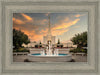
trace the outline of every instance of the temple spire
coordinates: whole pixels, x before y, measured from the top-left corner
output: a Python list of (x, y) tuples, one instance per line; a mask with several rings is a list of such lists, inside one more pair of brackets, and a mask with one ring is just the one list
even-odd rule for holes
[(49, 21), (49, 22), (48, 26), (49, 24), (48, 29), (48, 35), (51, 36), (51, 29), (50, 20), (50, 16), (48, 17)]

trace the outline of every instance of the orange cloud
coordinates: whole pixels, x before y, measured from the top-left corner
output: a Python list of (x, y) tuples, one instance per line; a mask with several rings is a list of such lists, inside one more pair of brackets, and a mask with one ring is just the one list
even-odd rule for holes
[(76, 17), (80, 17), (82, 15), (78, 14), (76, 15), (74, 16)]
[(54, 36), (58, 35), (62, 35), (64, 33), (68, 31), (68, 29), (64, 29), (62, 30), (53, 30), (52, 33)]
[(49, 21), (46, 19), (42, 19), (44, 20), (34, 20), (35, 25), (36, 24), (44, 25)]
[(25, 24), (22, 20), (14, 18), (13, 19), (13, 23), (21, 25), (19, 24)]
[(77, 17), (84, 16), (84, 14), (80, 15), (81, 14), (78, 14), (74, 16)]
[(56, 25), (54, 28), (53, 26), (54, 31), (56, 29), (60, 29), (67, 28), (71, 26), (76, 24), (80, 19), (75, 19), (74, 21), (70, 21), (66, 23), (62, 23), (61, 25)]
[(42, 21), (41, 19), (41, 24), (45, 24), (48, 20), (47, 19), (43, 19)]
[(27, 35), (28, 35), (29, 39), (32, 41), (38, 41), (43, 39), (43, 35), (39, 34), (36, 34), (34, 30), (30, 32), (30, 31), (21, 30)]
[(25, 14), (21, 14), (23, 17), (29, 21), (32, 21), (32, 18), (29, 16)]
[[(43, 39), (43, 35), (45, 34), (36, 34), (35, 30), (29, 31), (25, 29), (21, 29), (21, 31), (25, 33), (23, 34), (25, 34), (29, 37), (30, 41), (38, 41)], [(20, 28), (18, 27), (13, 27), (14, 29), (19, 30), (20, 30)]]
[(44, 31), (43, 29), (39, 32), (42, 34), (46, 35), (48, 33), (48, 29), (47, 27)]

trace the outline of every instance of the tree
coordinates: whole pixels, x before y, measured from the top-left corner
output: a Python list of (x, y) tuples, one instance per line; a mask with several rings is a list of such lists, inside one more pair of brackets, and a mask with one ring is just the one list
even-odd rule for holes
[(58, 43), (56, 44), (60, 44), (60, 39), (58, 39)]
[(77, 46), (77, 48), (87, 47), (87, 32), (84, 32), (80, 34), (76, 34), (71, 40), (73, 43), (74, 44), (78, 45)]
[(35, 45), (35, 48), (38, 48), (38, 45)]
[(15, 49), (17, 49), (21, 47), (22, 47), (22, 45), (23, 43), (28, 44), (30, 41), (27, 35), (22, 32), (19, 30), (13, 29), (13, 45)]
[(61, 47), (62, 49), (63, 45), (61, 45)]
[(40, 40), (40, 44), (43, 44), (41, 42)]

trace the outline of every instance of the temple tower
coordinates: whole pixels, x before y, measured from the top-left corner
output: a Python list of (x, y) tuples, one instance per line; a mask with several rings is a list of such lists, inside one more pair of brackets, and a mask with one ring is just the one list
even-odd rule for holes
[(47, 36), (44, 36), (43, 39), (44, 44), (47, 44), (48, 41), (52, 42), (52, 44), (55, 44), (55, 36), (52, 36), (51, 32), (51, 28), (50, 19), (50, 15), (48, 18), (48, 31)]
[(48, 36), (51, 36), (51, 28), (50, 19), (50, 15), (48, 19), (50, 20), (48, 20), (49, 22), (49, 23), (48, 26), (49, 24), (48, 29)]
[(50, 15), (48, 18), (48, 32), (47, 36), (48, 36), (47, 40), (50, 41), (51, 41), (51, 35), (52, 37), (51, 32), (51, 28), (50, 19)]

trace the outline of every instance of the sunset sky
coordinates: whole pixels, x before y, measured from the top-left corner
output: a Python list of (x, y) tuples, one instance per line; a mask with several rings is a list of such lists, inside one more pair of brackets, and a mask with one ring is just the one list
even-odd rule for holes
[(50, 16), (51, 27), (51, 31), (53, 36), (56, 36), (56, 42), (58, 39), (59, 38), (61, 42), (66, 42), (70, 40), (75, 34), (80, 33), (81, 33), (88, 30), (88, 13), (86, 12), (74, 12), (76, 13), (72, 12), (74, 13), (14, 13), (13, 16), (13, 28), (18, 29), (16, 30), (20, 30), (26, 34), (27, 34), (31, 42), (34, 41), (41, 42), (39, 41), (43, 42), (43, 36), (46, 36), (48, 31), (48, 16)]

